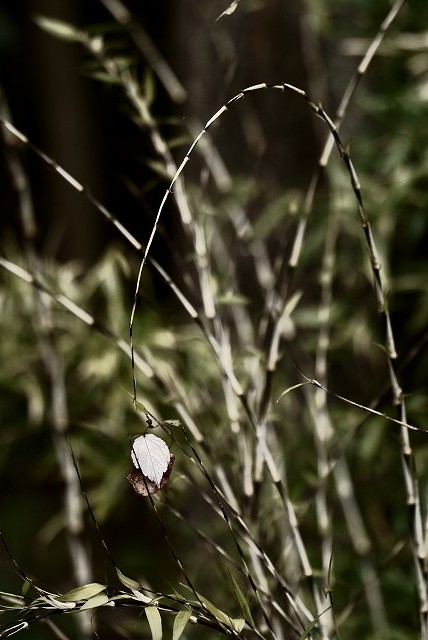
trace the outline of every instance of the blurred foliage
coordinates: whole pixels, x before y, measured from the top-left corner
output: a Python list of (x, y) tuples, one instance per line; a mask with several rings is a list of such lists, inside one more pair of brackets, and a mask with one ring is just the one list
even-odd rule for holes
[[(303, 637), (306, 622), (294, 616), (283, 585), (257, 556), (256, 544), (264, 550), (290, 587), (317, 616), (310, 585), (303, 577), (284, 503), (265, 467), (249, 497), (246, 473), (256, 477), (257, 440), (243, 402), (227, 382), (224, 363), (231, 361), (245, 398), (257, 416), (267, 356), (263, 333), (282, 257), (288, 259), (296, 226), (304, 208), (304, 193), (296, 188), (278, 190), (275, 179), (259, 182), (259, 165), (269, 157), (269, 138), (265, 157), (253, 153), (254, 175), (230, 175), (228, 188), (218, 189), (204, 162), (223, 152), (221, 148), (190, 159), (200, 167), (184, 185), (194, 218), (189, 230), (169, 204), (156, 236), (155, 256), (200, 315), (194, 323), (153, 265), (145, 267), (133, 331), (135, 349), (143, 364), (136, 370), (138, 398), (159, 420), (180, 420), (219, 493), (213, 490), (179, 426), (160, 431), (177, 458), (169, 484), (150, 501), (135, 495), (126, 479), (131, 467), (129, 438), (146, 430), (145, 417), (133, 409), (131, 361), (126, 351), (131, 304), (140, 257), (125, 242), (112, 241), (93, 264), (65, 263), (44, 255), (39, 274), (44, 293), (5, 269), (1, 269), (0, 415), (1, 530), (19, 567), (56, 598), (78, 585), (67, 543), (66, 484), (55, 444), (55, 384), (44, 349), (51, 344), (63, 369), (68, 417), (65, 427), (87, 497), (110, 552), (123, 573), (158, 594), (165, 638), (173, 633), (171, 610), (192, 611), (199, 624), (187, 624), (183, 637), (256, 637), (252, 624), (270, 637), (226, 520), (230, 521), (261, 591), (278, 639)], [(308, 223), (303, 249), (291, 286), (292, 309), (284, 315), (279, 358), (266, 415), (267, 442), (291, 500), (319, 590), (332, 588), (335, 623), (341, 638), (414, 638), (418, 624), (418, 601), (409, 530), (398, 426), (330, 397), (327, 410), (334, 434), (327, 440), (328, 474), (321, 479), (312, 387), (297, 389), (275, 402), (283, 390), (302, 381), (297, 368), (312, 378), (320, 339), (320, 300), (326, 237), (333, 235), (327, 387), (346, 397), (396, 418), (369, 262), (349, 180), (337, 155), (332, 159)], [(426, 428), (428, 312), (427, 283), (428, 103), (427, 2), (406, 3), (359, 88), (342, 131), (362, 184), (362, 196), (378, 246), (399, 357), (398, 367), (407, 401), (409, 422)], [(38, 19), (41, 26), (83, 47), (80, 71), (99, 81), (105, 97), (132, 120), (145, 140), (144, 152), (132, 159), (137, 165), (143, 156), (149, 176), (142, 186), (126, 175), (123, 181), (154, 222), (153, 209), (147, 206), (146, 194), (155, 197), (172, 170), (152, 145), (157, 133), (178, 166), (194, 133), (181, 124), (179, 109), (171, 103), (169, 120), (157, 116), (159, 80), (138, 58), (125, 29), (99, 22), (74, 29)], [(322, 5), (308, 1), (304, 14), (320, 42), (319, 59), (332, 108), (388, 10), (388, 4), (357, 0), (330, 0)], [(108, 586), (101, 598), (117, 597), (117, 610), (100, 606), (96, 616), (99, 638), (159, 635), (157, 610), (120, 607), (129, 584), (114, 573), (82, 499), (84, 544), (88, 547), (93, 581)], [(348, 465), (355, 507), (359, 508), (367, 539), (358, 552), (352, 543), (354, 531), (334, 477), (343, 457)], [(16, 222), (13, 239), (6, 233), (1, 243), (1, 256), (31, 273), (28, 238)], [(321, 489), (326, 492), (333, 545), (331, 575), (326, 575), (318, 501)], [(428, 441), (423, 434), (412, 434), (415, 470), (425, 510)], [(266, 6), (242, 1), (218, 7), (219, 31)], [(23, 581), (5, 552), (0, 567), (1, 591), (19, 594)], [(200, 274), (206, 275), (217, 313), (213, 321), (204, 317)], [(385, 621), (376, 601), (367, 602), (363, 581), (379, 583), (385, 610)], [(81, 628), (66, 614), (54, 621), (68, 637), (85, 637)], [(95, 320), (90, 324), (57, 303), (58, 295), (66, 296)], [(262, 255), (268, 255), (275, 280), (270, 290), (257, 271)], [(32, 639), (54, 636), (48, 625), (31, 625)], [(185, 580), (170, 543), (201, 599), (183, 586)], [(294, 631), (270, 604), (278, 602), (299, 629)], [(220, 346), (217, 355), (201, 326), (208, 327)], [(251, 128), (255, 121), (251, 111), (238, 115)], [(238, 510), (254, 540), (243, 530), (234, 510)], [(228, 616), (248, 622), (243, 632)], [(79, 592), (80, 604), (95, 594)], [(40, 303), (48, 315), (47, 325), (41, 320)], [(205, 615), (214, 625), (200, 628)], [(203, 256), (201, 236), (209, 250)], [(228, 516), (223, 519), (217, 498)]]

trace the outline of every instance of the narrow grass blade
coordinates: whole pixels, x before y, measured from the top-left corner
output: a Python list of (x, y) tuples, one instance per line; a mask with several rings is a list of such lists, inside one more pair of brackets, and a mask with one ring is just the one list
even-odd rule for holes
[(161, 617), (158, 610), (156, 606), (149, 606), (145, 608), (146, 616), (148, 621), (151, 633), (152, 640), (162, 640), (162, 622)]
[(174, 620), (172, 640), (179, 640), (191, 616), (191, 611), (187, 610), (180, 610), (177, 614)]

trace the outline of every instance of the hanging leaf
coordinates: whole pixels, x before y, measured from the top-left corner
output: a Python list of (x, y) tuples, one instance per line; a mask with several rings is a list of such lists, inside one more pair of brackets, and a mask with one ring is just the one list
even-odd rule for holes
[(132, 447), (131, 457), (135, 467), (140, 470), (144, 475), (155, 483), (159, 488), (163, 476), (169, 465), (171, 455), (168, 447), (162, 439), (150, 433), (149, 434), (137, 437), (134, 441)]
[(154, 494), (168, 482), (172, 469), (175, 458), (170, 452), (169, 448), (163, 440), (153, 434), (149, 434), (137, 437), (132, 444), (131, 458), (136, 468), (128, 475), (128, 479), (133, 486), (135, 491), (140, 495), (146, 496), (150, 494)]
[(178, 612), (174, 620), (172, 640), (179, 640), (191, 616), (191, 611), (185, 609)]
[(161, 617), (158, 610), (156, 606), (149, 606), (145, 608), (146, 616), (151, 630), (152, 640), (162, 640), (162, 624)]

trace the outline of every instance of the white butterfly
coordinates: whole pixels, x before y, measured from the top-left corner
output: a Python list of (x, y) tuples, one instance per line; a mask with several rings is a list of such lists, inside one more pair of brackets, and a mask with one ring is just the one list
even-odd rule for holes
[(151, 433), (138, 437), (132, 442), (131, 458), (136, 469), (129, 474), (128, 478), (137, 493), (144, 496), (155, 493), (168, 482), (172, 469), (175, 458), (170, 452), (169, 448), (163, 440)]

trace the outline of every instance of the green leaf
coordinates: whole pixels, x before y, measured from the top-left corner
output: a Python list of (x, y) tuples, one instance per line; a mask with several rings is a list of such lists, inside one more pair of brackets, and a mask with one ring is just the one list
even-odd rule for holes
[(206, 607), (209, 612), (220, 622), (229, 628), (239, 633), (243, 628), (245, 624), (245, 620), (241, 618), (232, 618), (223, 612), (219, 609), (203, 596), (199, 594), (198, 595), (201, 601)]
[(30, 588), (31, 584), (28, 580), (25, 580), (22, 587), (21, 592), (24, 597), (28, 592), (29, 588)]
[(331, 607), (332, 606), (329, 606), (316, 617), (305, 629), (301, 636), (300, 635), (298, 640), (306, 640), (312, 630), (315, 626), (322, 615), (328, 611)]
[(99, 607), (105, 604), (109, 601), (109, 598), (105, 592), (102, 592), (90, 598), (80, 607), (79, 611)]
[(162, 624), (161, 617), (158, 610), (156, 606), (149, 606), (145, 608), (146, 617), (148, 621), (151, 632), (152, 640), (162, 640)]
[(148, 106), (151, 105), (155, 97), (155, 84), (152, 71), (149, 67), (147, 67), (144, 75), (143, 82), (143, 92)]
[(146, 409), (145, 405), (140, 402), (136, 400), (134, 400), (134, 406), (137, 411), (141, 413), (146, 413), (147, 409)]
[(68, 610), (73, 609), (77, 606), (75, 602), (63, 602), (59, 599), (54, 598), (51, 594), (47, 596), (41, 596), (39, 600), (47, 602), (50, 606), (54, 605), (56, 608), (61, 609), (66, 609)]
[(61, 602), (76, 602), (82, 600), (87, 600), (100, 593), (106, 589), (106, 586), (99, 583), (90, 583), (73, 589), (59, 597), (58, 600)]
[(140, 589), (140, 583), (126, 576), (117, 568), (116, 567), (117, 574), (119, 579), (122, 584), (132, 590), (136, 590)]
[(187, 610), (180, 610), (177, 614), (174, 620), (172, 640), (179, 640), (191, 616), (191, 611)]
[(173, 138), (168, 139), (167, 144), (169, 149), (174, 149), (180, 147), (187, 146), (185, 147), (189, 146), (192, 141), (190, 137), (185, 135), (181, 136), (177, 136)]
[(228, 305), (248, 305), (250, 301), (248, 297), (241, 295), (230, 293), (225, 294), (218, 297), (218, 303), (225, 306)]
[(162, 178), (170, 182), (173, 177), (173, 175), (168, 171), (163, 163), (149, 158), (145, 160), (145, 164), (155, 173)]
[(162, 421), (161, 425), (166, 425), (172, 427), (179, 427), (181, 424), (179, 420), (176, 420), (172, 419), (170, 420), (166, 420)]
[(251, 612), (246, 599), (239, 585), (231, 574), (230, 575), (235, 596), (238, 603), (246, 620), (253, 626), (255, 625)]
[(120, 79), (113, 76), (105, 72), (95, 71), (97, 72), (92, 72), (85, 74), (91, 79), (99, 81), (106, 84), (116, 84), (116, 85), (120, 84)]
[(38, 26), (45, 31), (54, 36), (64, 40), (78, 42), (81, 40), (81, 32), (77, 28), (70, 24), (60, 20), (58, 20), (43, 16), (36, 16), (35, 21)]
[(153, 598), (147, 596), (140, 591), (138, 590), (132, 589), (132, 592), (135, 598), (140, 601), (145, 603), (146, 604), (153, 602)]
[(279, 397), (278, 396), (277, 402), (284, 396), (290, 392), (298, 388), (307, 384), (310, 384), (310, 382), (303, 382), (292, 386), (283, 391)]
[(233, 618), (232, 620), (231, 618), (232, 628), (236, 633), (240, 633), (243, 629), (244, 628), (246, 623), (244, 619), (242, 618)]

